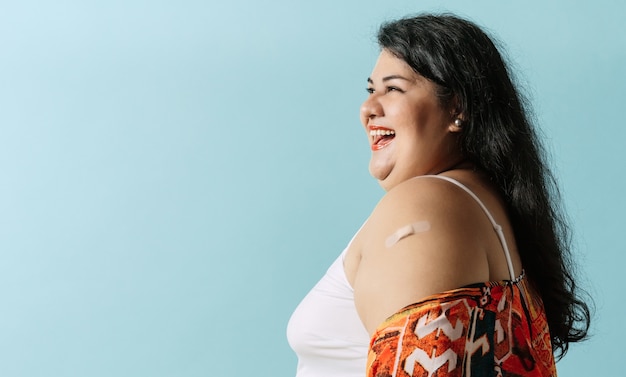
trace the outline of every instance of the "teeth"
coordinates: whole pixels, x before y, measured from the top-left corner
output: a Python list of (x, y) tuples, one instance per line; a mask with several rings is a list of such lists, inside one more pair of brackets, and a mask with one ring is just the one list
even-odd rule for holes
[(384, 136), (395, 135), (395, 131), (389, 130), (370, 130), (370, 136)]

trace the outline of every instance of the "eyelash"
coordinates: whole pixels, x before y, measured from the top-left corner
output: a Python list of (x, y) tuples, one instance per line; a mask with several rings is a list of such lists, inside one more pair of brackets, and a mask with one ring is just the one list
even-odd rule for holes
[[(397, 87), (393, 86), (387, 86), (386, 89), (387, 92), (396, 91), (401, 92), (399, 93), (403, 93), (405, 92), (401, 89)], [(369, 87), (365, 89), (369, 94), (373, 94), (375, 92), (373, 88)]]

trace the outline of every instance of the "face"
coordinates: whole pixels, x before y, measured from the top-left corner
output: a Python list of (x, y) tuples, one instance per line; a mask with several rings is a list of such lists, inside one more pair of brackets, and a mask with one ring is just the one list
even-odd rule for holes
[(378, 180), (385, 190), (389, 190), (398, 184), (413, 177), (429, 174), (437, 174), (447, 170), (460, 161), (460, 153), (457, 146), (456, 139), (459, 128), (454, 123), (457, 115), (441, 106), (436, 95), (436, 85), (415, 72), (406, 62), (383, 49), (368, 81), (368, 96), (361, 108), (361, 121), (368, 136), (372, 152), (369, 168), (371, 175)]

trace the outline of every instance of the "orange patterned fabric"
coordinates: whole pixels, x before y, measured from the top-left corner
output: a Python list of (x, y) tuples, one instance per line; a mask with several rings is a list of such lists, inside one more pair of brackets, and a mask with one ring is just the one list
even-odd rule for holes
[(389, 318), (377, 329), (370, 343), (367, 366), (367, 377), (451, 376), (556, 376), (556, 370), (547, 321), (541, 300), (530, 290), (526, 279), (522, 276), (515, 281), (485, 283), (462, 288), (435, 295), (403, 309)]

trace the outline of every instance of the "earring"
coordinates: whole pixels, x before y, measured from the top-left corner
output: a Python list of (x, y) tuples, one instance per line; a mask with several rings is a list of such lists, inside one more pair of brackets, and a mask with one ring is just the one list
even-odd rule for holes
[(458, 118), (454, 120), (454, 123), (456, 127), (461, 128), (462, 126), (462, 120), (459, 118)]

